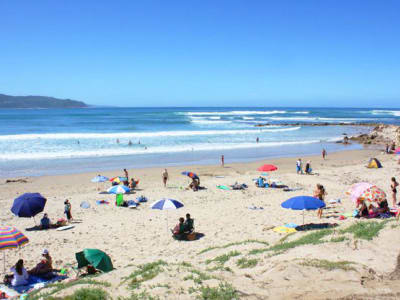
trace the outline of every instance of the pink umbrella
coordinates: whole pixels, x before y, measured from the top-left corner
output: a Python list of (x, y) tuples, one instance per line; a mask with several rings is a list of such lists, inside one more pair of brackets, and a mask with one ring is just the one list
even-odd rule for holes
[(349, 192), (351, 198), (354, 203), (357, 203), (358, 198), (365, 192), (363, 191), (365, 191), (373, 186), (372, 184), (366, 182), (362, 182), (360, 183), (354, 184), (351, 188)]

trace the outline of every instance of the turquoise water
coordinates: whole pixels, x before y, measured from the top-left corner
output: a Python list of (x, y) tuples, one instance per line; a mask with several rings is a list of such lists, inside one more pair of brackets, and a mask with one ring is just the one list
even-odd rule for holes
[[(123, 167), (130, 168), (152, 166), (164, 166), (180, 164), (217, 163), (222, 153), (228, 161), (243, 161), (269, 157), (312, 154), (319, 153), (323, 146), (332, 151), (340, 150), (342, 146), (333, 142), (342, 138), (343, 133), (354, 135), (366, 130), (365, 128), (341, 126), (315, 127), (303, 126), (281, 126), (284, 122), (371, 122), (400, 123), (400, 110), (304, 108), (86, 108), (84, 109), (56, 109), (0, 110), (0, 176), (39, 175), (102, 170)], [(254, 126), (261, 123), (271, 123), (271, 126), (259, 128)], [(258, 136), (260, 143), (255, 143)], [(352, 148), (360, 147), (354, 144)]]

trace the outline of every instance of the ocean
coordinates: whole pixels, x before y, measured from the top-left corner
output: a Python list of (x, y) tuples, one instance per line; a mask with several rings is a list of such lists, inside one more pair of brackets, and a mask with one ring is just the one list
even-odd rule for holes
[[(400, 110), (387, 109), (311, 108), (188, 108), (110, 108), (55, 109), (0, 109), (0, 177), (34, 176), (104, 170), (121, 168), (166, 167), (173, 165), (206, 164), (219, 163), (221, 154), (225, 156), (226, 163), (248, 161), (266, 158), (307, 155), (320, 153), (322, 148), (326, 148), (329, 152), (347, 149), (361, 149), (360, 145), (355, 144), (344, 146), (334, 142), (343, 138), (343, 134), (354, 135), (365, 132), (369, 128), (346, 126), (283, 126), (282, 123), (310, 122), (314, 123), (323, 122), (376, 122), (400, 124)], [(270, 122), (271, 126), (259, 127), (254, 125)]]

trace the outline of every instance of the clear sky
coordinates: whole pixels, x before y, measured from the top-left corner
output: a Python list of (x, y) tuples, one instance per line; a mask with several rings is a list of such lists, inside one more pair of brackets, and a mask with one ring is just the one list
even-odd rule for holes
[(309, 0), (273, 1), (231, 0), (139, 1), (71, 0), (65, 1), (43, 0), (0, 0), (0, 93), (15, 95), (42, 95), (82, 100), (90, 104), (130, 106), (309, 106), (400, 107), (400, 0), (373, 1), (361, 0)]

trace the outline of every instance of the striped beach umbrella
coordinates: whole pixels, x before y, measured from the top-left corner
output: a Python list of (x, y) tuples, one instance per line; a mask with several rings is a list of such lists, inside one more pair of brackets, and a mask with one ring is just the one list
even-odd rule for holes
[[(17, 248), (29, 242), (28, 238), (21, 232), (17, 229), (13, 227), (7, 226), (2, 226), (4, 227), (0, 227), (0, 250), (4, 250), (13, 248)], [(5, 252), (3, 252), (4, 266), (4, 273), (5, 271)]]
[(188, 171), (185, 171), (181, 173), (181, 174), (189, 177), (193, 179), (199, 179), (198, 175), (192, 172)]
[(103, 176), (99, 175), (95, 177), (91, 180), (91, 181), (95, 183), (104, 182), (108, 181), (109, 179), (110, 178)]
[(118, 184), (122, 182), (128, 181), (128, 178), (119, 176), (115, 177), (114, 177), (110, 179), (109, 180), (109, 181), (118, 183)]
[(130, 190), (127, 186), (121, 185), (118, 185), (114, 186), (108, 189), (107, 192), (111, 194), (124, 194), (130, 192)]
[(163, 210), (167, 210), (167, 232), (168, 230), (168, 210), (175, 210), (180, 208), (184, 206), (182, 203), (176, 200), (172, 199), (171, 199), (166, 198), (162, 199), (153, 203), (150, 207), (153, 209)]

